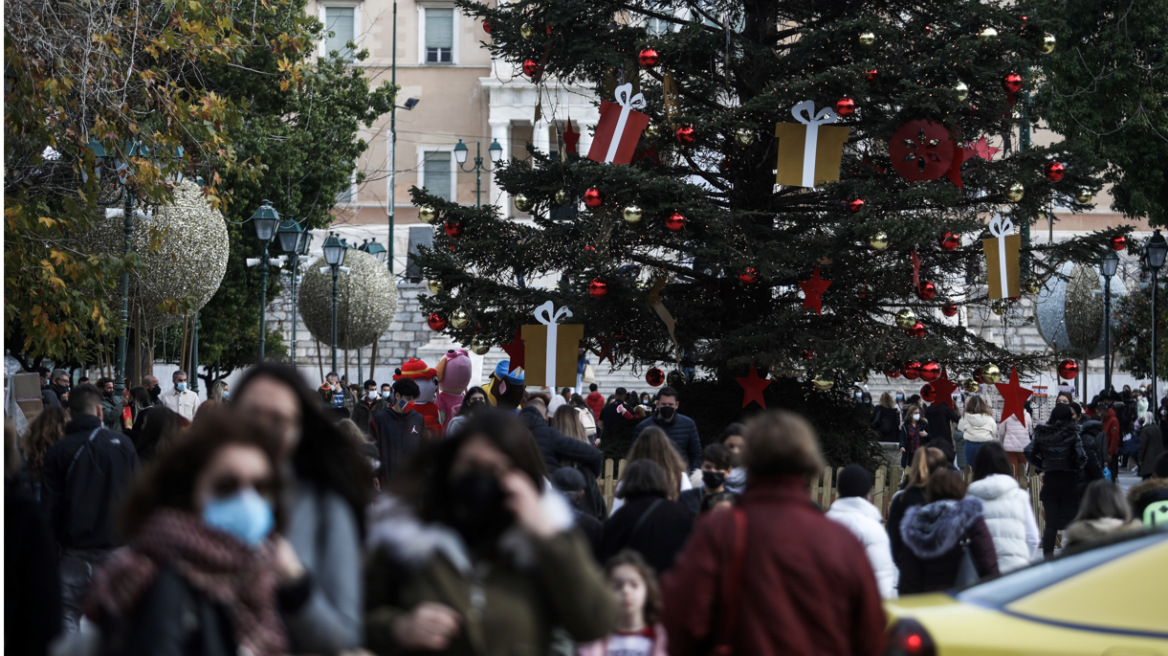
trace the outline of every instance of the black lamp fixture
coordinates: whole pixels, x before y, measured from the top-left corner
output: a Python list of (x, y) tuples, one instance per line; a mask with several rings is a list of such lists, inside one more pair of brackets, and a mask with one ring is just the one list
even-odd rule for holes
[(278, 213), (272, 206), (270, 200), (264, 200), (260, 208), (255, 212), (251, 218), (255, 224), (256, 234), (260, 241), (266, 243), (271, 241), (280, 223), (280, 217)]
[(344, 260), (346, 245), (338, 238), (334, 232), (330, 232), (322, 247), (324, 259), (327, 265), (331, 267), (341, 266)]
[(1168, 242), (1161, 233), (1158, 228), (1145, 246), (1144, 256), (1145, 262), (1151, 270), (1151, 345), (1151, 398), (1153, 403), (1158, 402), (1157, 367), (1157, 316), (1156, 304), (1158, 293), (1158, 272), (1164, 266), (1165, 260), (1168, 255)]
[(305, 255), (312, 238), (311, 232), (305, 229), (292, 218), (286, 218), (280, 225), (277, 231), (277, 236), (280, 242), (282, 250), (286, 253), (298, 255)]
[(377, 258), (380, 263), (385, 263), (387, 259), (388, 253), (387, 249), (374, 238), (371, 242), (367, 240), (363, 242), (359, 249), (361, 251), (372, 255)]

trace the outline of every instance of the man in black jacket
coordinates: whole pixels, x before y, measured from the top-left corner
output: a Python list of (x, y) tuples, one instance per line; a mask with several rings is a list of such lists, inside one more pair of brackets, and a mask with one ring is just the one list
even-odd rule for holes
[(554, 428), (548, 425), (546, 404), (541, 399), (537, 398), (529, 401), (520, 413), (519, 418), (530, 430), (541, 452), (550, 475), (560, 468), (562, 459), (571, 460), (591, 470), (593, 477), (600, 477), (603, 466), (603, 456), (600, 450), (590, 444), (567, 437)]
[(45, 455), (42, 477), (42, 505), (61, 552), (62, 600), (65, 632), (76, 632), (79, 628), (82, 601), (88, 592), (93, 572), (120, 543), (116, 533), (114, 511), (139, 469), (139, 461), (133, 444), (123, 435), (103, 428), (102, 394), (94, 385), (82, 385), (70, 391), (69, 406), (74, 419), (66, 425), (66, 436), (51, 447)]
[(678, 393), (674, 388), (667, 386), (658, 391), (655, 416), (647, 418), (636, 426), (633, 437), (634, 441), (646, 427), (656, 425), (664, 430), (687, 465), (689, 471), (699, 470), (702, 462), (702, 447), (696, 424), (692, 419), (679, 413)]
[(388, 484), (394, 473), (400, 469), (421, 444), (425, 429), (425, 418), (413, 409), (413, 403), (421, 391), (413, 378), (403, 377), (393, 383), (393, 403), (374, 416), (372, 422), (373, 436), (380, 450), (381, 476), (384, 483)]
[(960, 419), (953, 409), (938, 399), (929, 406), (923, 414), (929, 428), (929, 440), (934, 440), (942, 438), (953, 442), (952, 428)]

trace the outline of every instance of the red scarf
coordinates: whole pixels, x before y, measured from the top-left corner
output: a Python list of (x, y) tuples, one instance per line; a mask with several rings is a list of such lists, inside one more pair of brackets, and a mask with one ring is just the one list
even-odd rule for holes
[(258, 549), (252, 549), (228, 534), (209, 527), (193, 514), (173, 509), (163, 509), (156, 512), (137, 533), (126, 548), (117, 551), (94, 577), (91, 593), (86, 602), (86, 616), (96, 620), (102, 616), (127, 617), (154, 581), (162, 564), (172, 566), (187, 583), (210, 598), (231, 608), (235, 616), (237, 641), (258, 656), (273, 656), (283, 653), (286, 648), (284, 629), (275, 604), (276, 577), (274, 548), (268, 542)]

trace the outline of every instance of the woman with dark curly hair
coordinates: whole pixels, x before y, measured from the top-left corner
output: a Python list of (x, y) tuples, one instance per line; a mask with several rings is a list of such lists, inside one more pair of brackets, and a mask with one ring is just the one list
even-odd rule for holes
[(24, 490), (36, 501), (40, 501), (41, 479), (45, 454), (51, 446), (64, 437), (66, 421), (64, 411), (61, 406), (46, 406), (30, 425), (22, 443), (25, 460), (25, 466), (20, 475), (20, 487)]

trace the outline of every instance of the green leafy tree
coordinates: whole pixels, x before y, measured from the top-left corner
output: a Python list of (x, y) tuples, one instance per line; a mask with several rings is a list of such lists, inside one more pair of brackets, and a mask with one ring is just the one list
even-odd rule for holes
[[(939, 310), (947, 302), (988, 305), (985, 283), (967, 265), (979, 263), (987, 216), (1003, 211), (1019, 226), (1033, 221), (1055, 201), (1067, 205), (1081, 186), (1097, 189), (1101, 162), (1090, 153), (1066, 144), (1019, 151), (1012, 110), (1027, 114), (1003, 89), (1004, 76), (1037, 66), (1042, 32), (1056, 30), (1062, 14), (1036, 12), (1033, 3), (938, 2), (802, 3), (771, 0), (684, 2), (645, 0), (524, 0), (497, 5), (457, 0), (465, 11), (491, 23), (491, 54), (519, 68), (523, 61), (543, 69), (542, 85), (570, 82), (594, 85), (598, 96), (612, 101), (614, 82), (631, 82), (644, 97), (651, 124), (631, 165), (600, 164), (578, 155), (553, 158), (529, 148), (529, 158), (511, 161), (496, 174), (503, 189), (531, 199), (532, 224), (504, 219), (496, 207), (462, 207), (415, 189), (414, 203), (433, 206), (447, 226), (419, 259), (425, 274), (445, 288), (422, 302), (425, 309), (449, 316), (461, 307), (472, 316), (465, 328), (447, 330), (461, 341), (511, 342), (519, 325), (534, 323), (531, 310), (547, 300), (569, 308), (586, 329), (584, 344), (596, 354), (610, 347), (617, 366), (671, 363), (687, 352), (727, 390), (728, 418), (743, 414), (736, 379), (753, 366), (782, 380), (771, 386), (785, 391), (771, 406), (800, 408), (811, 416), (830, 450), (864, 433), (862, 416), (852, 411), (850, 382), (909, 361), (937, 361), (956, 379), (988, 363), (1025, 372), (1051, 365), (1050, 355), (1011, 353), (943, 319)], [(793, 106), (810, 99), (817, 110), (851, 98), (858, 110), (836, 124), (850, 128), (839, 180), (814, 189), (786, 186), (776, 192), (777, 123), (792, 123)], [(960, 146), (986, 137), (1006, 150), (992, 159), (970, 158), (962, 168), (963, 189), (946, 178), (911, 183), (896, 173), (888, 150), (895, 131), (916, 118), (941, 123)], [(1063, 244), (1023, 246), (1034, 278), (1051, 276), (1053, 263), (1102, 254), (1109, 232)], [(822, 315), (805, 308), (801, 284), (816, 270), (832, 284), (822, 296)], [(914, 294), (911, 259), (914, 249), (921, 259), (920, 277), (939, 288), (931, 301)], [(893, 321), (904, 307), (914, 312), (926, 334), (913, 339)], [(649, 300), (657, 295), (676, 321), (676, 345)], [(1070, 171), (1059, 183), (1044, 178), (1044, 165), (1055, 158)], [(666, 74), (678, 85), (677, 106), (666, 112), (663, 89)], [(639, 52), (652, 47), (661, 59), (655, 66), (637, 66)], [(576, 205), (592, 187), (605, 196), (598, 207)], [(525, 284), (545, 275), (565, 281), (554, 290)], [(951, 252), (938, 245), (945, 232), (966, 238)], [(1009, 203), (1006, 192), (1015, 182), (1024, 185), (1023, 198)], [(607, 284), (607, 294), (593, 298), (588, 287), (597, 278)], [(830, 392), (814, 392), (808, 378), (836, 383)], [(624, 221), (622, 212), (634, 205), (644, 214), (640, 222)], [(674, 211), (686, 218), (679, 231), (665, 225)], [(879, 232), (888, 236), (886, 251), (869, 247)], [(675, 136), (680, 128), (693, 128), (692, 144)], [(555, 197), (572, 197), (566, 218)], [(978, 37), (989, 26), (997, 36)]]

